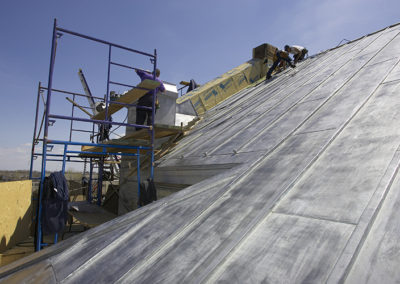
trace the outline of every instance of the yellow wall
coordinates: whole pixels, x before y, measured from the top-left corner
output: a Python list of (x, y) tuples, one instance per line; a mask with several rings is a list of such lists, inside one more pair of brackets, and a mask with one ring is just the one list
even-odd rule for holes
[(0, 183), (0, 235), (1, 239), (0, 244), (0, 252), (5, 250), (26, 239), (30, 233), (30, 228), (32, 221), (32, 204), (31, 200), (32, 192), (32, 181), (29, 180), (22, 181), (6, 182)]

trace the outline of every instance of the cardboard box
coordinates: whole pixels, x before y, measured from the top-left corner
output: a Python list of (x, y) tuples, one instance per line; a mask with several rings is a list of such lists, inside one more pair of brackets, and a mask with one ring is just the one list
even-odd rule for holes
[(271, 60), (278, 49), (278, 48), (272, 45), (265, 43), (261, 45), (254, 48), (253, 49), (252, 59), (258, 59), (265, 60), (266, 58)]

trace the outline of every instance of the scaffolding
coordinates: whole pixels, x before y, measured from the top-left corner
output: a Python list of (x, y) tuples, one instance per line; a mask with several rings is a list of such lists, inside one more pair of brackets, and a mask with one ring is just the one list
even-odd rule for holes
[[(49, 244), (43, 243), (42, 219), (44, 182), (46, 175), (46, 164), (50, 161), (62, 162), (62, 173), (65, 174), (66, 162), (84, 163), (84, 174), (89, 165), (89, 176), (87, 196), (87, 201), (91, 203), (95, 200), (97, 205), (101, 205), (103, 176), (105, 164), (112, 159), (116, 160), (120, 156), (134, 156), (137, 160), (138, 197), (140, 194), (140, 156), (144, 153), (150, 155), (150, 178), (154, 179), (154, 145), (155, 135), (154, 118), (151, 125), (140, 125), (116, 121), (112, 121), (111, 115), (124, 107), (133, 107), (151, 110), (153, 119), (155, 115), (155, 103), (156, 89), (160, 83), (156, 79), (155, 75), (157, 60), (157, 52), (154, 48), (154, 54), (147, 53), (68, 30), (57, 26), (57, 20), (54, 19), (52, 38), (50, 63), (47, 87), (43, 87), (39, 82), (36, 104), (36, 108), (30, 166), (30, 179), (40, 181), (37, 203), (35, 238), (35, 248), (37, 252)], [(53, 88), (53, 78), (57, 45), (57, 41), (63, 34), (67, 34), (101, 44), (108, 47), (107, 82), (105, 97), (95, 97), (90, 93), (82, 94)], [(112, 61), (113, 48), (145, 56), (150, 59), (153, 68), (154, 80), (145, 80), (136, 86), (126, 84), (110, 80), (111, 65), (132, 70), (145, 70)], [(105, 128), (112, 125), (123, 126), (137, 129), (141, 132), (145, 131), (149, 137), (151, 142), (143, 145), (113, 142), (98, 138), (103, 136)], [(52, 98), (55, 94), (66, 94), (73, 97), (66, 99), (72, 104), (71, 115), (59, 115), (52, 112), (51, 104)], [(49, 129), (57, 120), (65, 120), (70, 121), (69, 138), (64, 140), (54, 139), (49, 138)], [(131, 90), (116, 100), (110, 98), (110, 85), (117, 85), (131, 88)], [(133, 104), (138, 98), (151, 91), (153, 96), (153, 106), (149, 108)], [(78, 132), (90, 134), (88, 141), (74, 141), (72, 132)], [(91, 107), (83, 107), (76, 103), (76, 97), (85, 97), (92, 101)], [(34, 160), (41, 160), (40, 177), (33, 177)], [(105, 109), (91, 113), (87, 110), (93, 108), (95, 100), (104, 104)], [(91, 130), (78, 129), (74, 127), (74, 122), (86, 123), (91, 125)], [(43, 101), (43, 109), (42, 122), (38, 128), (41, 96)], [(75, 112), (77, 108), (91, 117), (88, 118), (78, 117)], [(63, 147), (63, 153), (51, 153), (54, 146)], [(97, 196), (92, 196), (92, 189), (97, 186)], [(58, 241), (58, 234), (55, 234), (54, 244)], [(97, 166), (97, 178), (94, 178), (96, 168)], [(95, 131), (97, 126), (99, 130)], [(82, 147), (76, 150), (78, 146)], [(43, 95), (47, 92), (46, 97)]]

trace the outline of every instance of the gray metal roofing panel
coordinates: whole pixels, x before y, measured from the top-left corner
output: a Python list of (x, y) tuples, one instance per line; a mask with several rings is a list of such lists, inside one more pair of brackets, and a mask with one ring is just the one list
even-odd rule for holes
[[(385, 192), (387, 195), (384, 202), (383, 202), (369, 233), (366, 238), (360, 251), (359, 255), (352, 268), (347, 279), (349, 283), (391, 283), (398, 282), (400, 278), (400, 270), (398, 269), (399, 259), (399, 248), (400, 220), (398, 210), (400, 202), (400, 185), (399, 177), (397, 174), (390, 191)], [(397, 155), (400, 154), (398, 150)]]
[(167, 171), (180, 169), (212, 171), (226, 167), (226, 171), (149, 205), (44, 250), (0, 270), (0, 279), (17, 282), (23, 279), (39, 282), (45, 277), (51, 282), (85, 282), (160, 283), (193, 282), (250, 283), (266, 282), (277, 283), (366, 282), (375, 283), (380, 280), (390, 283), (399, 281), (400, 253), (398, 249), (399, 225), (398, 205), (400, 201), (398, 173), (400, 162), (399, 98), (400, 78), (399, 50), (400, 46), (399, 26), (394, 26), (308, 59), (298, 64), (297, 70), (286, 70), (268, 82), (243, 90), (208, 112), (176, 149), (161, 160), (158, 167)]
[[(259, 225), (248, 235), (245, 241), (232, 252), (232, 256), (220, 265), (214, 274), (210, 276), (209, 282), (236, 283), (324, 283), (327, 279), (332, 266), (340, 255), (353, 229), (352, 225), (290, 215), (273, 213), (261, 221)], [(252, 267), (251, 271), (246, 267)]]
[(357, 224), (359, 218), (377, 187), (399, 145), (400, 130), (398, 126), (400, 118), (400, 100), (397, 100), (400, 84), (392, 85), (385, 84), (370, 98), (367, 103), (335, 138), (305, 175), (287, 195), (284, 201), (277, 207), (277, 212), (328, 219), (346, 223)]

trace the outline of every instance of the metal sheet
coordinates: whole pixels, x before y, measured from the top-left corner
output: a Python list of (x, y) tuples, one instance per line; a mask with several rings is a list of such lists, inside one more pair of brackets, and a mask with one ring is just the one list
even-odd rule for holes
[(400, 119), (400, 100), (396, 99), (400, 85), (389, 85), (385, 84), (379, 89), (364, 108), (358, 113), (331, 144), (307, 173), (296, 185), (279, 205), (276, 212), (280, 212), (308, 216), (356, 224), (369, 201), (400, 143), (400, 131), (397, 126)]
[[(324, 283), (327, 275), (334, 265), (354, 227), (351, 225), (333, 222), (327, 222), (317, 219), (278, 214), (271, 214), (264, 220), (260, 224), (255, 231), (251, 234), (232, 252), (232, 256), (219, 266), (215, 272), (209, 276), (208, 283)], [(246, 267), (252, 267), (251, 271)]]
[(398, 210), (400, 202), (400, 184), (398, 175), (385, 198), (380, 211), (371, 229), (348, 277), (346, 282), (351, 283), (395, 283), (399, 282), (400, 276), (400, 271), (398, 268), (400, 256), (399, 242), (400, 228), (400, 220)]

